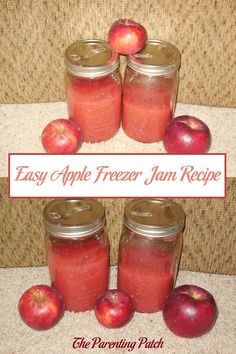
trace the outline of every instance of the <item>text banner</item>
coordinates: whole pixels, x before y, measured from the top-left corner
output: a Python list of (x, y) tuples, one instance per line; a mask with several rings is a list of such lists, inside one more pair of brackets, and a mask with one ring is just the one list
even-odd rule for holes
[(216, 197), (220, 198), (225, 197), (225, 183), (226, 173), (225, 169), (226, 159), (226, 154), (181, 155), (163, 154), (75, 154), (71, 155), (39, 154), (17, 154), (11, 153), (9, 157), (9, 197), (23, 197), (130, 197)]

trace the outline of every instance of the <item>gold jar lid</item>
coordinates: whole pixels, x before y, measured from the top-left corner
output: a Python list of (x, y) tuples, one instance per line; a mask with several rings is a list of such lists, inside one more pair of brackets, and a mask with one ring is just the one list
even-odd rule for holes
[(179, 51), (177, 47), (170, 43), (165, 41), (159, 40), (147, 40), (143, 48), (138, 52), (134, 54), (127, 57), (127, 65), (136, 71), (140, 73), (147, 74), (152, 76), (166, 74), (176, 71), (180, 67), (181, 56)]
[(119, 56), (111, 47), (107, 41), (94, 39), (90, 39), (86, 40), (81, 40), (73, 43), (66, 49), (65, 54), (65, 65), (68, 71), (77, 76), (88, 77), (96, 77), (105, 75), (110, 73), (116, 69), (119, 65)]
[(124, 223), (127, 228), (139, 235), (150, 237), (164, 237), (172, 235), (177, 233), (183, 230), (185, 222), (185, 213), (181, 206), (171, 200), (167, 199), (154, 199), (135, 199), (128, 202), (125, 207), (124, 214)]
[(48, 203), (45, 207), (43, 213), (43, 217), (44, 225), (47, 231), (59, 237), (74, 237), (72, 238), (82, 237), (87, 235), (98, 231), (104, 226), (105, 222), (105, 213), (104, 208), (101, 203), (95, 200), (91, 199), (67, 199), (63, 200), (59, 199), (60, 200), (54, 200)]

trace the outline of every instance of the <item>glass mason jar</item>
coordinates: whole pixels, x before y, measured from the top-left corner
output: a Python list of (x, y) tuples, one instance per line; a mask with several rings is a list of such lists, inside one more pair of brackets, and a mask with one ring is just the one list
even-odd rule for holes
[(70, 45), (65, 52), (66, 80), (66, 95), (67, 103), (70, 119), (76, 123), (80, 128), (83, 135), (83, 141), (93, 143), (103, 141), (108, 139), (115, 135), (120, 126), (121, 118), (121, 77), (119, 71), (119, 56), (110, 46), (107, 41), (91, 39), (78, 41)]
[(158, 311), (162, 309), (166, 297), (175, 284), (182, 247), (182, 231), (184, 227), (185, 219), (185, 214), (181, 206), (170, 200), (158, 199), (138, 199), (129, 201), (126, 205), (124, 212), (124, 224), (119, 246), (118, 275), (118, 288), (129, 294), (133, 300), (134, 307), (136, 311), (149, 313)]
[(48, 203), (45, 207), (43, 213), (44, 224), (46, 229), (45, 238), (45, 245), (48, 264), (51, 281), (52, 286), (58, 290), (63, 296), (66, 310), (71, 311), (84, 311), (92, 309), (98, 296), (108, 289), (109, 267), (109, 243), (108, 238), (104, 230), (105, 218), (104, 209), (102, 205), (95, 200), (73, 200), (67, 199), (65, 200), (54, 200)]
[(177, 48), (170, 43), (159, 40), (148, 40), (143, 48), (138, 53), (131, 55), (127, 58), (127, 63), (123, 87), (123, 110), (122, 123), (125, 133), (130, 137), (138, 141), (146, 143), (158, 142), (162, 139), (167, 125), (173, 116), (176, 102), (178, 83), (178, 69), (180, 65), (180, 54)]

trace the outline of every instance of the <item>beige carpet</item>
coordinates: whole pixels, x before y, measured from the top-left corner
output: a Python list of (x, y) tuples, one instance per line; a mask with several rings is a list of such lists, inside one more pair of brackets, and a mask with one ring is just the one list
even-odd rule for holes
[[(157, 313), (150, 315), (136, 313), (132, 321), (122, 329), (108, 330), (99, 325), (92, 311), (78, 314), (66, 312), (61, 321), (53, 328), (47, 331), (35, 331), (26, 326), (19, 317), (17, 307), (20, 295), (28, 288), (35, 284), (49, 284), (49, 280), (47, 266), (37, 268), (18, 268), (0, 269), (0, 354), (43, 354), (84, 353), (88, 354), (93, 353), (129, 353), (124, 349), (72, 349), (73, 337), (83, 337), (88, 342), (94, 337), (101, 337), (103, 341), (128, 341), (137, 343), (140, 337), (146, 337), (150, 340), (158, 340), (162, 337), (164, 344), (163, 349), (137, 349), (138, 343), (132, 353), (170, 353), (189, 354), (194, 353), (203, 354), (234, 354), (236, 346), (236, 330), (235, 326), (236, 316), (236, 276), (217, 275), (182, 271), (179, 274), (177, 285), (189, 283), (204, 287), (214, 295), (219, 311), (218, 319), (213, 329), (209, 333), (202, 337), (194, 339), (187, 339), (176, 337), (165, 327), (161, 313)], [(116, 281), (116, 268), (112, 266), (110, 288), (115, 287)]]
[[(62, 117), (67, 117), (67, 111), (65, 102), (57, 103), (16, 104), (6, 105), (0, 105), (0, 132), (1, 152), (0, 177), (7, 177), (7, 157), (9, 152), (39, 153), (44, 151), (42, 147), (40, 138), (42, 130), (51, 120)], [(209, 152), (215, 153), (223, 152), (227, 154), (227, 177), (236, 177), (236, 151), (235, 147), (236, 135), (236, 108), (224, 108), (182, 104), (177, 104), (175, 116), (186, 114), (195, 116), (205, 121), (208, 125), (212, 134), (212, 145)], [(164, 151), (162, 143), (143, 144), (135, 141), (126, 136), (121, 128), (117, 135), (111, 139), (105, 142), (94, 144), (83, 143), (80, 153), (114, 153), (134, 153), (163, 153)]]

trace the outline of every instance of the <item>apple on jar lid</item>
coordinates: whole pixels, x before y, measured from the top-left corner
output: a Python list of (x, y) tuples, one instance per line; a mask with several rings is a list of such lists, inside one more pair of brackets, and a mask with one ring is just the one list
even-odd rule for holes
[(148, 37), (146, 29), (139, 23), (133, 20), (129, 19), (119, 19), (112, 24), (109, 30), (108, 35), (108, 40), (112, 48), (117, 52), (124, 55), (128, 55), (133, 54), (139, 51), (144, 45)]

